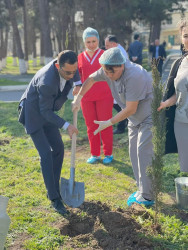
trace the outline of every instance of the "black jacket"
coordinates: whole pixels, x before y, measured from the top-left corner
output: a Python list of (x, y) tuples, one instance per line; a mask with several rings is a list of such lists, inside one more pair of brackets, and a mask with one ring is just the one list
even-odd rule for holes
[[(158, 57), (159, 56), (162, 60), (162, 58), (166, 58), (166, 52), (163, 45), (159, 45)], [(156, 50), (156, 46), (153, 46), (152, 49), (152, 58), (155, 58)]]

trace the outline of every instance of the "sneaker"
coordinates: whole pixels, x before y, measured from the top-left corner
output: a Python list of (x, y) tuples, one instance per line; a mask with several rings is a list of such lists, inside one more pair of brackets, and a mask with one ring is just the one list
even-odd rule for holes
[(87, 163), (92, 164), (93, 164), (100, 160), (102, 158), (99, 156), (91, 156), (87, 161)]
[(51, 204), (55, 211), (64, 216), (68, 215), (69, 213), (64, 206), (61, 199), (55, 199), (51, 201)]
[(150, 207), (150, 206), (154, 205), (155, 202), (152, 200), (147, 200), (142, 197), (140, 193), (140, 195), (136, 197), (134, 197), (130, 200), (127, 201), (127, 205), (130, 206), (134, 203), (135, 203), (146, 206), (146, 207)]
[(105, 156), (105, 158), (103, 160), (103, 164), (107, 164), (111, 163), (113, 159), (113, 155), (109, 155), (111, 156)]

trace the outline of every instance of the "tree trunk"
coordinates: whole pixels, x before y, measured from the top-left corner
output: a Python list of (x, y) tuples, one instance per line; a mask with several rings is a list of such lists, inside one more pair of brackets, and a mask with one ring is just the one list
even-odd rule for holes
[(62, 36), (61, 38), (58, 34), (56, 35), (58, 47), (58, 53), (62, 51), (62, 43), (61, 45), (62, 41)]
[(36, 44), (36, 36), (34, 27), (31, 28), (33, 28), (32, 31), (33, 36), (32, 37), (33, 52), (33, 67), (36, 67), (37, 65), (37, 59)]
[(28, 21), (28, 30), (29, 28), (28, 41), (29, 55), (32, 55), (33, 63), (33, 67), (36, 67), (37, 65), (37, 50), (36, 45), (37, 37), (36, 30), (38, 30), (38, 28), (37, 24), (39, 23), (38, 18), (39, 16), (38, 11), (39, 13), (38, 6), (38, 5), (36, 1), (34, 0), (27, 0), (27, 10), (29, 9), (33, 14), (29, 16)]
[(4, 28), (0, 29), (0, 70), (5, 67), (6, 67), (6, 60), (7, 52), (8, 36), (8, 27), (5, 27), (5, 33), (3, 29)]
[(62, 30), (62, 43), (63, 47), (62, 45), (63, 49), (62, 47), (63, 50), (67, 49), (67, 44), (66, 39), (67, 41), (67, 36), (68, 28), (69, 18), (67, 13), (64, 13), (63, 17)]
[(23, 51), (22, 49), (20, 36), (17, 24), (16, 16), (14, 10), (12, 6), (11, 0), (5, 0), (5, 3), (7, 7), (9, 12), (9, 16), (13, 29), (13, 31), (15, 35), (15, 39), (17, 51), (17, 55), (19, 59), (19, 64), (20, 74), (24, 74), (27, 73), (26, 65), (25, 64)]
[(151, 25), (150, 34), (150, 41), (149, 45), (152, 41), (153, 43), (156, 39), (160, 39), (161, 23), (161, 21), (159, 20), (154, 20)]
[(6, 61), (7, 53), (8, 39), (8, 26), (6, 26), (5, 29), (5, 36), (3, 40), (2, 49), (2, 66), (3, 68), (6, 67)]
[(56, 39), (56, 35), (54, 30), (52, 27), (52, 38), (53, 52), (53, 57), (56, 57), (57, 56), (57, 52)]
[(43, 47), (44, 43), (44, 40), (42, 32), (40, 34), (40, 65), (44, 65), (44, 45)]
[(26, 0), (24, 0), (23, 3), (23, 21), (24, 27), (23, 25), (24, 29), (24, 47), (25, 57), (24, 57), (26, 64), (27, 69), (29, 69), (28, 58), (28, 38), (27, 33), (28, 29), (27, 14), (26, 4)]
[(13, 45), (12, 49), (13, 61), (13, 66), (15, 66), (16, 68), (17, 64), (17, 60), (16, 45), (16, 41), (15, 34), (14, 33), (15, 33), (13, 29), (13, 38), (12, 41), (13, 39), (12, 47)]
[(53, 59), (52, 45), (50, 35), (49, 15), (49, 4), (48, 0), (40, 0), (39, 2), (38, 0), (40, 16), (41, 31), (43, 39), (43, 44), (44, 48), (45, 64), (46, 64)]
[(0, 72), (2, 70), (2, 66), (3, 52), (3, 30), (1, 27), (0, 32)]
[(75, 13), (74, 9), (72, 9), (72, 13), (70, 17), (70, 23), (69, 36), (69, 40), (70, 40), (69, 44), (68, 49), (75, 51), (76, 46), (75, 35), (75, 23), (74, 19)]

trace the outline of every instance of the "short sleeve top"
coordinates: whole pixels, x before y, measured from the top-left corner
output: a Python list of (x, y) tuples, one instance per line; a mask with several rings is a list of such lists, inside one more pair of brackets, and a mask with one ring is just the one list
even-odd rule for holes
[[(100, 49), (97, 49), (91, 59), (87, 52), (88, 51), (85, 51), (78, 55), (78, 65), (79, 73), (81, 78), (82, 84), (88, 77), (88, 76), (100, 68), (101, 66), (99, 63), (99, 59), (101, 55), (102, 55), (104, 51)], [(87, 93), (86, 93), (82, 99), (82, 101), (91, 101), (102, 100), (107, 98), (111, 98), (112, 100), (112, 95), (108, 85), (105, 81), (104, 81), (96, 83)]]
[(138, 101), (138, 107), (136, 113), (127, 118), (136, 126), (142, 122), (151, 115), (151, 103), (153, 98), (153, 94), (152, 79), (148, 72), (141, 66), (133, 63), (129, 61), (126, 61), (124, 71), (121, 77), (117, 81), (111, 80), (105, 74), (102, 68), (90, 75), (95, 81), (99, 81), (103, 80), (107, 81), (110, 88), (113, 96), (122, 109), (126, 107), (126, 101)]

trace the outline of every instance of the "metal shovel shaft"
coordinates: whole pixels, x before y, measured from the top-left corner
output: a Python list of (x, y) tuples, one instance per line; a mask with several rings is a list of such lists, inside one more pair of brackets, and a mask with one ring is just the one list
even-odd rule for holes
[[(84, 182), (75, 182), (75, 164), (76, 144), (76, 139), (77, 137), (75, 133), (72, 136), (71, 155), (71, 160), (70, 175), (70, 179), (68, 180), (64, 178), (61, 178), (61, 195), (63, 200), (68, 206), (73, 207), (78, 207), (84, 202), (85, 194), (85, 187)], [(73, 124), (76, 128), (77, 126), (77, 111), (74, 111), (73, 114)]]
[[(69, 188), (70, 190), (69, 191), (72, 196), (74, 186), (75, 176), (75, 163), (76, 147), (76, 141), (77, 137), (75, 133), (72, 136), (71, 153), (71, 166), (70, 173)], [(77, 126), (77, 111), (74, 111), (73, 114), (73, 124), (76, 128)]]

